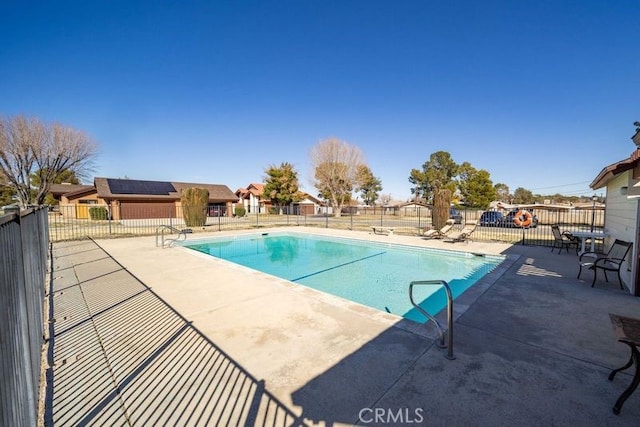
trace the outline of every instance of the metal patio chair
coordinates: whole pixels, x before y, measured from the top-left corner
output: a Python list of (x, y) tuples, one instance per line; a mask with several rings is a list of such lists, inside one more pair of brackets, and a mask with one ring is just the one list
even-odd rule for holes
[[(624, 290), (620, 274), (620, 271), (627, 255), (630, 251), (633, 243), (616, 239), (607, 253), (591, 252), (585, 252), (579, 256), (579, 261), (580, 265), (579, 269), (578, 278), (579, 280), (583, 267), (594, 271), (594, 275), (592, 283), (592, 287), (594, 287), (596, 280), (598, 270), (602, 270), (608, 283), (607, 271), (612, 271), (616, 272), (618, 277), (620, 288)], [(583, 260), (586, 258), (591, 258), (590, 261)]]
[(573, 235), (569, 231), (560, 232), (559, 225), (555, 224), (551, 226), (551, 228), (553, 234), (554, 240), (552, 248), (552, 252), (558, 247), (560, 253), (563, 247), (568, 252), (570, 246), (575, 246), (576, 254), (578, 253), (578, 250), (581, 244), (581, 239)]

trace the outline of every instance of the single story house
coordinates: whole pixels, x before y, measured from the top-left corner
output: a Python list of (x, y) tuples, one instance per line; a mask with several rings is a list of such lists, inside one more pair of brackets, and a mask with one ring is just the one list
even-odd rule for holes
[(293, 205), (299, 207), (299, 211), (300, 215), (312, 215), (316, 214), (321, 213), (321, 208), (325, 206), (325, 203), (319, 199), (305, 192), (303, 193), (304, 199), (298, 202)]
[(173, 218), (181, 216), (181, 195), (183, 190), (187, 188), (203, 188), (209, 191), (208, 216), (232, 216), (233, 212), (232, 205), (238, 200), (234, 193), (225, 185), (213, 184), (138, 180), (100, 177), (94, 179), (94, 185), (88, 188), (66, 193), (61, 196), (60, 211), (64, 216), (81, 219), (89, 217), (89, 208), (95, 206), (106, 206), (112, 219), (130, 219)]
[(81, 194), (85, 192), (91, 192), (95, 190), (95, 187), (92, 185), (83, 185), (77, 184), (63, 183), (61, 184), (51, 184), (49, 189), (49, 193), (53, 198), (53, 199), (59, 203), (68, 203), (67, 195), (73, 197), (76, 193)]
[(615, 238), (634, 243), (632, 249), (621, 270), (621, 276), (624, 283), (632, 294), (640, 297), (640, 274), (638, 262), (639, 255), (640, 233), (640, 127), (632, 138), (637, 148), (628, 158), (604, 167), (590, 185), (593, 190), (606, 188), (605, 222), (605, 247), (610, 247)]
[(430, 217), (433, 206), (428, 204), (415, 201), (410, 201), (391, 206), (385, 206), (384, 208), (387, 213), (391, 213), (396, 214), (400, 216), (415, 217)]

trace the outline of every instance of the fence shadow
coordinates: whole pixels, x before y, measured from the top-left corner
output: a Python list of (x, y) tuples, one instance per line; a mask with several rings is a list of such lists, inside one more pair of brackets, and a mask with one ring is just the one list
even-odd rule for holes
[[(76, 269), (77, 284), (57, 287), (55, 270), (51, 275), (49, 298), (50, 323), (47, 356), (48, 362), (44, 425), (112, 425), (129, 423), (133, 425), (280, 425), (284, 426), (303, 425), (301, 419), (266, 390), (264, 381), (258, 380), (141, 282), (110, 257), (106, 260), (104, 251), (93, 241), (97, 250), (87, 250), (87, 245), (58, 244), (52, 251), (52, 264), (62, 257), (72, 261), (74, 250), (81, 254), (81, 263)], [(94, 260), (87, 259), (87, 254), (93, 254)]]

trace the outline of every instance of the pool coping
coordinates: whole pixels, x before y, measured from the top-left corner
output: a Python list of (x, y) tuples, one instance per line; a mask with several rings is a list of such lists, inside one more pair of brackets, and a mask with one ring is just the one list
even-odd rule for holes
[[(440, 337), (438, 328), (430, 320), (421, 323), (408, 319), (396, 314), (385, 312), (375, 308), (295, 282), (226, 260), (215, 257), (186, 247), (186, 243), (182, 242), (173, 248), (209, 261), (214, 261), (229, 268), (253, 274), (270, 283), (298, 292), (303, 292), (319, 301), (344, 309), (356, 314), (365, 316), (391, 327), (397, 328), (435, 341)], [(335, 235), (319, 232), (312, 232), (318, 229), (302, 227), (304, 231), (275, 228), (256, 230), (245, 230), (241, 233), (236, 232), (211, 234), (191, 240), (192, 244), (197, 242), (223, 238), (227, 236), (247, 236), (268, 233), (309, 234), (324, 237), (329, 237), (366, 242), (372, 242), (409, 247), (413, 248), (449, 252), (460, 252), (485, 255), (504, 259), (500, 263), (456, 298), (453, 305), (453, 323), (462, 316), (487, 290), (491, 288), (521, 256), (512, 254), (502, 255), (472, 251), (454, 250), (422, 245), (416, 245), (405, 242), (386, 241), (359, 235), (353, 236)], [(442, 328), (446, 330), (448, 319), (447, 306), (434, 315)]]

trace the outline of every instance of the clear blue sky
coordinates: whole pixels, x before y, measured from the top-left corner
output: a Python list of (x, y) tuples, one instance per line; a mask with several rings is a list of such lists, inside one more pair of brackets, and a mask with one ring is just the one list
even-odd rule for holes
[(333, 135), (361, 148), (374, 174), (382, 180), (383, 192), (403, 201), (410, 197), (409, 170), (420, 167), (434, 151), (447, 150), (457, 162), (488, 170), (493, 181), (543, 194), (592, 195), (588, 185), (604, 166), (628, 157), (635, 147), (630, 140), (640, 116), (640, 0), (385, 1), (323, 0), (264, 1), (34, 1), (4, 0), (0, 5), (0, 115), (26, 114), (86, 131), (101, 146), (95, 176), (227, 184), (233, 190), (263, 180), (265, 167), (286, 162), (296, 165), (304, 190), (316, 193), (310, 182), (309, 150), (319, 141)]

